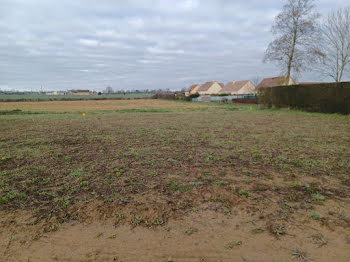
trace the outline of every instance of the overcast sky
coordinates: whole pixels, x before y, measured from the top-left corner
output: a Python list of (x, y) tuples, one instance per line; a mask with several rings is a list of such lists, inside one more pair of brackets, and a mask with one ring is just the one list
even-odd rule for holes
[[(81, 89), (102, 90), (109, 86), (116, 90), (137, 89), (181, 89), (191, 84), (214, 80), (226, 83), (233, 80), (245, 80), (279, 75), (282, 72), (271, 64), (263, 64), (262, 59), (267, 45), (274, 38), (269, 31), (274, 19), (285, 1), (276, 0), (98, 0), (0, 0), (0, 89), (35, 90), (54, 90)], [(317, 5), (318, 12), (325, 15), (329, 9), (345, 6), (346, 0), (318, 0)], [(320, 80), (314, 73), (305, 73), (298, 78), (303, 81)]]

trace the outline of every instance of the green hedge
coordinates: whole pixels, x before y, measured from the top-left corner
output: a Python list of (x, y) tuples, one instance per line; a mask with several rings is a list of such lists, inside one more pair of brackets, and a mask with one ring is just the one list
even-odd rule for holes
[(260, 88), (258, 92), (259, 102), (260, 108), (285, 108), (298, 109), (307, 111), (329, 113), (335, 113), (350, 114), (350, 82), (342, 82), (340, 83), (327, 83), (307, 85), (296, 85), (286, 86), (266, 87)]

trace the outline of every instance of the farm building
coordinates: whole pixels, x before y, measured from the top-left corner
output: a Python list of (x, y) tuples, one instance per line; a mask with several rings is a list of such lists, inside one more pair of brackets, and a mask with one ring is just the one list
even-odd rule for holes
[(90, 91), (88, 90), (70, 90), (69, 93), (75, 95), (90, 95)]
[(223, 83), (219, 83), (216, 81), (212, 81), (204, 84), (199, 87), (198, 92), (201, 95), (214, 95), (219, 94), (220, 90), (224, 87), (224, 84)]
[(257, 87), (257, 89), (264, 87), (282, 86), (287, 85), (293, 85), (297, 83), (290, 77), (289, 77), (288, 81), (286, 77), (286, 76), (279, 76), (281, 77), (266, 78), (261, 81), (261, 82)]
[(237, 95), (246, 94), (255, 94), (257, 93), (255, 85), (249, 80), (245, 80), (247, 81), (234, 81), (230, 82), (227, 84), (220, 90), (219, 94)]

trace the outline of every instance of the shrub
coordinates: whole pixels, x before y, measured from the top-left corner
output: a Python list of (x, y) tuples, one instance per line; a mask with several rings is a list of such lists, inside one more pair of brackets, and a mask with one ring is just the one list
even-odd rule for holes
[(175, 93), (171, 92), (158, 92), (152, 97), (155, 99), (160, 99), (175, 100)]
[(192, 94), (186, 97), (185, 98), (186, 101), (192, 101), (193, 98), (196, 98), (200, 96), (197, 92), (196, 94)]
[(192, 94), (188, 97), (192, 98), (196, 98), (200, 96), (199, 93), (195, 93), (197, 94)]

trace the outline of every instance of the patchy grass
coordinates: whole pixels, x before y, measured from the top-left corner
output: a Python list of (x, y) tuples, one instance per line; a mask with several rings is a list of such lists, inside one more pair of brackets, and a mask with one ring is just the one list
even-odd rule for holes
[[(350, 125), (349, 117), (326, 116), (319, 114), (267, 110), (259, 111), (254, 106), (252, 111), (246, 106), (150, 100), (124, 101), (80, 101), (0, 104), (4, 110), (23, 110), (49, 112), (45, 114), (8, 114), (0, 114), (0, 208), (5, 211), (27, 210), (31, 212), (35, 223), (42, 222), (48, 231), (62, 223), (74, 220), (84, 221), (91, 216), (114, 219), (116, 225), (128, 223), (134, 226), (154, 227), (166, 224), (170, 218), (181, 218), (189, 213), (207, 209), (229, 216), (233, 207), (240, 206), (261, 217), (261, 225), (251, 230), (254, 235), (268, 230), (277, 237), (286, 234), (289, 223), (304, 217), (324, 220), (314, 212), (315, 206), (323, 207), (335, 200), (344, 205), (343, 212), (347, 210), (350, 193), (348, 171), (350, 167), (349, 157)], [(341, 226), (348, 226), (346, 215), (334, 213), (330, 218)], [(80, 112), (88, 112), (84, 117)], [(94, 207), (91, 213), (88, 207)]]

